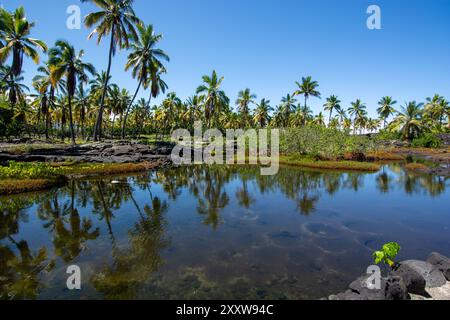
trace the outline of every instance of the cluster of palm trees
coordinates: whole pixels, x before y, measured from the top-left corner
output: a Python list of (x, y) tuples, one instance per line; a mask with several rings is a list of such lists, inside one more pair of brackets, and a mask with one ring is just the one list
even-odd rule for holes
[[(38, 128), (48, 139), (52, 131), (58, 133), (64, 138), (66, 131), (70, 133), (71, 142), (75, 143), (77, 138), (98, 140), (105, 136), (125, 138), (130, 131), (138, 136), (142, 133), (168, 134), (174, 129), (180, 127), (193, 129), (195, 121), (203, 121), (205, 126), (226, 129), (256, 127), (299, 127), (312, 124), (343, 130), (356, 134), (377, 132), (381, 128), (401, 133), (405, 139), (411, 139), (425, 132), (442, 132), (450, 130), (450, 111), (449, 102), (439, 95), (427, 99), (425, 103), (408, 102), (398, 110), (394, 109), (397, 103), (392, 97), (384, 97), (379, 101), (377, 110), (379, 117), (375, 119), (369, 117), (366, 104), (357, 98), (347, 109), (335, 94), (327, 97), (322, 110), (316, 116), (308, 105), (309, 98), (321, 98), (318, 82), (309, 77), (302, 78), (294, 92), (286, 95), (274, 109), (268, 99), (257, 100), (257, 96), (248, 88), (239, 92), (234, 106), (221, 87), (224, 79), (214, 71), (209, 75), (205, 75), (193, 96), (183, 102), (174, 92), (169, 92), (159, 105), (151, 106), (151, 101), (169, 88), (162, 78), (166, 71), (164, 63), (169, 61), (168, 54), (156, 47), (163, 36), (156, 34), (152, 25), (146, 25), (134, 14), (131, 0), (82, 0), (96, 5), (100, 10), (87, 15), (84, 22), (88, 28), (94, 28), (88, 38), (96, 36), (99, 45), (105, 37), (109, 37), (109, 57), (106, 71), (97, 72), (93, 65), (85, 62), (83, 50), (77, 51), (68, 41), (57, 41), (50, 50), (44, 42), (30, 37), (34, 23), (28, 21), (22, 6), (12, 13), (0, 8), (0, 107), (5, 111), (9, 105), (12, 121), (5, 122), (26, 124), (28, 128)], [(132, 94), (112, 82), (111, 68), (116, 51), (123, 49), (130, 50), (125, 68), (137, 82), (136, 90)], [(23, 84), (22, 67), (24, 58), (29, 56), (35, 63), (40, 64), (38, 49), (47, 54), (48, 59), (40, 65), (32, 84), (35, 93), (28, 94), (29, 88)], [(148, 90), (148, 99), (136, 100), (141, 90)], [(296, 102), (301, 95), (305, 103)]]
[[(78, 51), (67, 41), (57, 41), (54, 47), (49, 49), (44, 42), (30, 37), (34, 23), (28, 22), (23, 6), (12, 12), (0, 8), (0, 92), (3, 96), (1, 105), (5, 105), (5, 99), (13, 111), (14, 120), (20, 119), (24, 122), (31, 122), (44, 125), (46, 138), (49, 138), (49, 127), (58, 128), (64, 133), (68, 117), (71, 141), (75, 143), (76, 135), (81, 133), (82, 139), (86, 138), (85, 124), (92, 127), (94, 141), (101, 139), (104, 122), (105, 114), (115, 119), (116, 115), (120, 115), (122, 131), (120, 135), (124, 138), (128, 118), (132, 112), (142, 128), (145, 120), (150, 108), (150, 99), (165, 91), (167, 86), (160, 76), (167, 72), (162, 62), (169, 61), (168, 55), (162, 50), (155, 47), (163, 36), (155, 33), (152, 25), (146, 26), (135, 14), (132, 7), (133, 1), (127, 0), (82, 0), (82, 2), (91, 2), (100, 9), (86, 16), (85, 25), (89, 28), (94, 28), (88, 38), (96, 36), (99, 45), (106, 36), (110, 38), (108, 66), (106, 72), (97, 73), (93, 65), (83, 61), (84, 51)], [(121, 48), (130, 50), (125, 68), (132, 71), (132, 75), (138, 83), (134, 96), (111, 82), (111, 68), (114, 56)], [(41, 63), (37, 47), (47, 54), (48, 60), (38, 67), (39, 74), (33, 79), (33, 87), (36, 93), (27, 95), (28, 87), (23, 84), (22, 69), (24, 57), (30, 57), (37, 64)], [(142, 100), (135, 104), (135, 100), (142, 87), (150, 92), (148, 101)], [(10, 65), (5, 64), (10, 60)]]

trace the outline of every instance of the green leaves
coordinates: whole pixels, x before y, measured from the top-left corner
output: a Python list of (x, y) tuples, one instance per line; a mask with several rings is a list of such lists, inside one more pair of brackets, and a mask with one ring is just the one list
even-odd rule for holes
[(399, 244), (395, 242), (391, 242), (384, 245), (383, 246), (381, 251), (376, 251), (373, 253), (373, 257), (375, 264), (385, 263), (391, 267), (396, 263), (393, 260), (398, 254), (401, 248)]

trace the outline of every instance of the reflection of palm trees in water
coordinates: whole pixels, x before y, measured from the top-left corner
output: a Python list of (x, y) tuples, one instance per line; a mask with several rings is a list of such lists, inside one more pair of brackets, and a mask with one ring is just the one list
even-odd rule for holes
[(166, 237), (166, 227), (167, 223), (164, 216), (168, 209), (167, 203), (161, 201), (158, 197), (154, 197), (149, 205), (145, 205), (142, 211), (138, 205), (136, 208), (140, 216), (139, 221), (135, 223), (134, 228), (129, 231), (129, 247), (122, 249), (115, 247), (113, 249), (114, 264), (104, 266), (102, 271), (96, 274), (92, 279), (95, 289), (109, 299), (131, 299), (137, 297), (139, 289), (162, 264), (161, 251), (165, 248), (169, 246), (169, 241)]
[(8, 236), (9, 241), (15, 246), (18, 252), (18, 257), (8, 246), (0, 245), (0, 299), (34, 299), (38, 297), (40, 290), (43, 286), (40, 280), (40, 273), (45, 270), (50, 271), (53, 267), (53, 261), (47, 263), (47, 250), (43, 247), (35, 253), (31, 251), (27, 242), (23, 240), (19, 242), (15, 241), (12, 236)]
[(62, 205), (59, 204), (59, 195), (56, 191), (51, 199), (46, 199), (38, 209), (38, 216), (43, 220), (48, 222), (43, 226), (49, 229), (53, 234), (53, 241), (55, 254), (60, 257), (66, 262), (70, 262), (77, 258), (85, 248), (85, 243), (90, 240), (96, 240), (100, 233), (98, 228), (92, 231), (92, 221), (87, 218), (81, 219), (78, 211), (75, 207), (75, 196), (76, 188), (75, 181), (71, 181), (69, 186), (70, 198), (69, 202)]

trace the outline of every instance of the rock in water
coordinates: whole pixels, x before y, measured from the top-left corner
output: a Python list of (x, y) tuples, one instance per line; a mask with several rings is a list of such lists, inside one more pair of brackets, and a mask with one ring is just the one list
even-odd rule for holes
[(399, 264), (393, 268), (393, 269), (390, 273), (391, 276), (397, 276), (403, 279), (403, 281), (406, 286), (409, 293), (417, 294), (422, 295), (427, 295), (425, 290), (426, 286), (426, 282), (424, 277), (418, 272), (409, 266), (403, 264)]
[(433, 253), (432, 252), (427, 260), (427, 262), (433, 265), (440, 270), (448, 281), (450, 281), (450, 259), (438, 253), (434, 252)]
[(405, 265), (411, 268), (417, 272), (425, 279), (426, 283), (426, 287), (431, 288), (440, 287), (446, 284), (446, 279), (440, 270), (436, 267), (429, 263), (424, 261), (414, 260), (408, 260), (400, 263), (401, 265)]

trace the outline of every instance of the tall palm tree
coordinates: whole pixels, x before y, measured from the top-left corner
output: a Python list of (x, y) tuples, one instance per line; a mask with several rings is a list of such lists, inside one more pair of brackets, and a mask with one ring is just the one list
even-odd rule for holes
[(438, 121), (441, 126), (446, 115), (446, 106), (445, 102), (441, 103), (444, 101), (444, 97), (441, 96), (437, 94), (432, 97), (428, 97), (426, 100), (424, 114), (427, 115), (434, 120)]
[(361, 119), (364, 118), (367, 113), (366, 109), (366, 105), (359, 99), (358, 98), (355, 102), (351, 102), (351, 106), (348, 110), (349, 115), (354, 117), (354, 122), (353, 120), (354, 126), (354, 132), (356, 135), (356, 130), (358, 122), (361, 122)]
[(204, 84), (199, 86), (196, 91), (197, 94), (204, 94), (205, 112), (205, 117), (208, 123), (207, 124), (209, 128), (211, 125), (211, 120), (215, 121), (215, 120), (221, 112), (221, 109), (229, 103), (229, 99), (224, 92), (220, 87), (225, 77), (218, 77), (215, 69), (210, 76), (205, 75), (202, 77)]
[(417, 104), (414, 100), (401, 107), (401, 109), (394, 120), (389, 127), (393, 130), (396, 130), (402, 133), (404, 139), (411, 140), (415, 137), (419, 135), (423, 128), (422, 116), (423, 110), (422, 108), (423, 104)]
[(304, 95), (305, 102), (305, 106), (307, 106), (307, 101), (310, 96), (320, 98), (321, 96), (320, 92), (316, 90), (319, 86), (317, 81), (313, 81), (311, 76), (307, 76), (309, 77), (303, 77), (302, 79), (302, 83), (296, 82), (298, 89), (294, 92), (293, 96), (300, 95)]
[(339, 111), (341, 108), (340, 104), (341, 102), (336, 95), (332, 95), (326, 99), (326, 103), (324, 105), (324, 110), (329, 112), (329, 124), (331, 123), (332, 115), (333, 111)]
[(386, 127), (387, 119), (396, 112), (393, 106), (398, 102), (394, 100), (393, 99), (393, 98), (389, 96), (384, 96), (378, 103), (379, 107), (377, 110), (377, 112), (382, 120), (383, 120), (384, 126), (385, 127)]
[(47, 51), (47, 46), (43, 41), (29, 37), (31, 30), (35, 25), (33, 22), (29, 22), (26, 18), (24, 8), (21, 6), (11, 13), (0, 7), (0, 16), (2, 27), (2, 31), (0, 35), (4, 40), (4, 45), (0, 50), (0, 62), (4, 62), (12, 54), (12, 62), (10, 71), (3, 77), (5, 78), (10, 75), (17, 77), (21, 74), (22, 70), (24, 56), (28, 56), (37, 64), (39, 64), (39, 55), (35, 48), (38, 48), (45, 52)]
[(344, 127), (344, 122), (347, 118), (346, 110), (343, 108), (341, 108), (337, 110), (337, 112), (339, 120), (339, 127), (342, 128)]
[(254, 102), (254, 101), (257, 97), (255, 94), (251, 93), (250, 89), (246, 88), (245, 90), (239, 91), (237, 101), (236, 99), (236, 104), (240, 113), (243, 118), (244, 127), (248, 126), (249, 122), (249, 113), (250, 115), (249, 105)]
[(82, 49), (78, 54), (74, 47), (66, 41), (60, 40), (56, 42), (55, 47), (49, 51), (49, 62), (51, 66), (51, 79), (53, 84), (57, 84), (62, 77), (66, 77), (66, 88), (68, 97), (69, 117), (72, 144), (75, 145), (75, 134), (73, 122), (72, 99), (75, 93), (77, 86), (77, 82), (81, 78), (85, 79), (87, 70), (91, 75), (96, 73), (93, 65), (82, 61), (84, 54)]
[(7, 95), (12, 109), (20, 102), (25, 101), (25, 91), (29, 91), (28, 87), (22, 83), (25, 79), (21, 76), (16, 76), (11, 73), (2, 83), (0, 83), (1, 87), (0, 89)]
[(137, 40), (138, 36), (134, 26), (141, 24), (140, 19), (136, 16), (132, 7), (134, 0), (82, 0), (82, 2), (90, 2), (100, 8), (100, 11), (94, 12), (87, 15), (84, 22), (87, 27), (90, 28), (96, 25), (95, 29), (91, 33), (88, 38), (92, 38), (97, 33), (98, 39), (97, 44), (99, 44), (104, 37), (110, 35), (110, 43), (108, 61), (108, 65), (106, 73), (106, 77), (100, 102), (100, 107), (96, 124), (94, 130), (94, 141), (98, 141), (101, 136), (103, 111), (105, 106), (105, 101), (108, 89), (108, 83), (110, 76), (112, 61), (118, 47), (120, 48), (129, 48), (129, 39)]
[(280, 103), (281, 111), (281, 116), (283, 120), (283, 126), (287, 126), (291, 114), (295, 108), (295, 104), (297, 100), (292, 96), (288, 93), (286, 96), (281, 99), (281, 105)]
[(254, 123), (258, 125), (262, 128), (266, 126), (269, 123), (270, 119), (270, 113), (273, 109), (270, 105), (270, 100), (262, 99), (256, 106), (254, 113), (253, 119)]
[(82, 86), (82, 82), (80, 82), (78, 86), (78, 88), (76, 92), (74, 104), (75, 109), (78, 110), (79, 117), (81, 129), (81, 135), (83, 140), (87, 139), (86, 138), (85, 129), (85, 122), (89, 107), (90, 103), (90, 96), (89, 92), (85, 90), (83, 84)]
[(150, 92), (148, 102), (148, 106), (150, 106), (152, 98), (156, 98), (161, 93), (165, 94), (166, 90), (168, 89), (168, 85), (167, 84), (161, 77), (162, 75), (166, 73), (166, 69), (162, 66), (157, 64), (158, 63), (153, 62), (151, 66), (150, 72), (150, 76), (148, 80), (144, 85), (144, 89), (150, 88)]
[(131, 48), (132, 52), (129, 54), (125, 69), (126, 71), (132, 68), (132, 74), (133, 78), (137, 78), (139, 83), (135, 93), (125, 113), (125, 116), (122, 125), (122, 139), (125, 139), (125, 132), (126, 124), (129, 112), (132, 105), (137, 96), (142, 84), (148, 83), (149, 77), (151, 80), (151, 72), (154, 71), (154, 67), (159, 69), (164, 67), (161, 60), (169, 61), (168, 55), (160, 49), (154, 48), (162, 38), (162, 34), (155, 34), (152, 25), (146, 27), (143, 25), (137, 25), (138, 33), (138, 39), (131, 44)]

